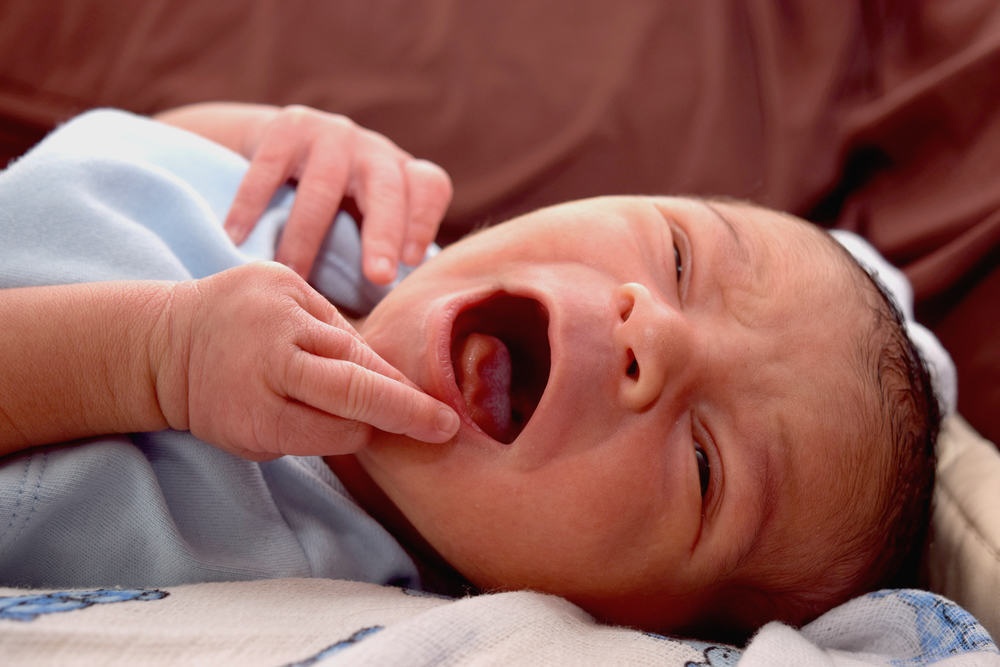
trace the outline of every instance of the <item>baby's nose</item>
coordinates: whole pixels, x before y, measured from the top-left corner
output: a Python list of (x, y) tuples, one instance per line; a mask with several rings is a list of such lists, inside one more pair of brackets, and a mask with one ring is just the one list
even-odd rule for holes
[(687, 375), (687, 365), (691, 352), (692, 333), (689, 324), (677, 309), (655, 296), (641, 283), (627, 283), (617, 287), (615, 295), (619, 320), (615, 326), (614, 339), (621, 369), (619, 394), (624, 406), (631, 410), (640, 411), (652, 406), (667, 389), (679, 391)]

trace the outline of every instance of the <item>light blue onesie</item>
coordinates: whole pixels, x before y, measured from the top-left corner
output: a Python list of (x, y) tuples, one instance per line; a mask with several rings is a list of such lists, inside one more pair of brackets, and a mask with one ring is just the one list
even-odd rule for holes
[[(71, 447), (48, 447), (0, 461), (0, 584), (41, 587), (170, 585), (189, 582), (281, 577), (327, 577), (417, 586), (416, 567), (393, 537), (358, 506), (319, 457), (285, 457), (265, 463), (252, 463), (216, 449), (183, 432), (162, 432), (95, 438)], [(192, 134), (122, 112), (102, 110), (83, 115), (66, 124), (0, 174), (0, 288), (117, 279), (183, 280), (212, 274), (253, 259), (270, 259), (293, 196), (290, 189), (279, 192), (252, 237), (238, 250), (220, 228), (247, 164), (242, 157)], [(321, 253), (321, 260), (311, 280), (329, 299), (356, 312), (367, 312), (385, 292), (359, 278), (359, 239), (353, 220), (342, 214)]]

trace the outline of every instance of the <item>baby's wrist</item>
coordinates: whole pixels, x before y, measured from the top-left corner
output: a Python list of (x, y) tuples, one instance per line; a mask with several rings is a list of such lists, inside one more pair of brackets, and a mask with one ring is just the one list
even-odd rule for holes
[(188, 364), (190, 356), (191, 323), (198, 293), (194, 280), (171, 285), (156, 317), (148, 341), (147, 356), (153, 398), (168, 427), (177, 430), (187, 430), (189, 426), (188, 403)]

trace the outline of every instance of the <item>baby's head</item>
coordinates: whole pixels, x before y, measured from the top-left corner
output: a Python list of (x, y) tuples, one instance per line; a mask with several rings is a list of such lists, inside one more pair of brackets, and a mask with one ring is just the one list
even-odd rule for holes
[(876, 285), (827, 234), (797, 219), (746, 204), (673, 198), (607, 197), (547, 208), (473, 235), (448, 248), (401, 283), (360, 326), (368, 344), (425, 390), (456, 407), (464, 421), (458, 435), (445, 445), (428, 445), (380, 432), (355, 461), (331, 460), (349, 488), (407, 543), (429, 546), (480, 590), (530, 588), (565, 596), (603, 619), (659, 631), (740, 632), (774, 618), (799, 623), (913, 565), (928, 518), (937, 407), (919, 359)]

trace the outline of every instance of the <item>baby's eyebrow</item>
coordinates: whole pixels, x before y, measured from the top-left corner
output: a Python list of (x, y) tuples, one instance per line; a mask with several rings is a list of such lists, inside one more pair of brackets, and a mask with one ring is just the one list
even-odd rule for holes
[[(737, 253), (741, 261), (749, 268), (755, 271), (761, 267), (754, 266), (751, 260), (751, 254), (749, 251), (749, 244), (744, 240), (744, 236), (737, 226), (724, 214), (720, 208), (715, 204), (721, 200), (703, 199), (697, 200), (706, 207), (718, 220), (722, 222), (731, 235), (732, 239), (734, 240)], [(737, 201), (725, 203), (731, 203), (742, 204), (742, 202)]]
[(736, 227), (713, 203), (711, 200), (705, 199), (698, 200), (707, 208), (725, 225), (732, 235), (737, 244), (742, 248), (743, 244), (741, 236)]
[(721, 205), (736, 207), (737, 212), (744, 210), (748, 213), (765, 209), (747, 202), (715, 197), (711, 198), (694, 198), (711, 213), (713, 218), (725, 227), (731, 240), (729, 257), (739, 262), (748, 280), (747, 288), (755, 284), (762, 294), (767, 292), (767, 282), (772, 273), (773, 256), (765, 252), (768, 248), (759, 244), (752, 234), (748, 234), (746, 227), (736, 223), (725, 213)]

